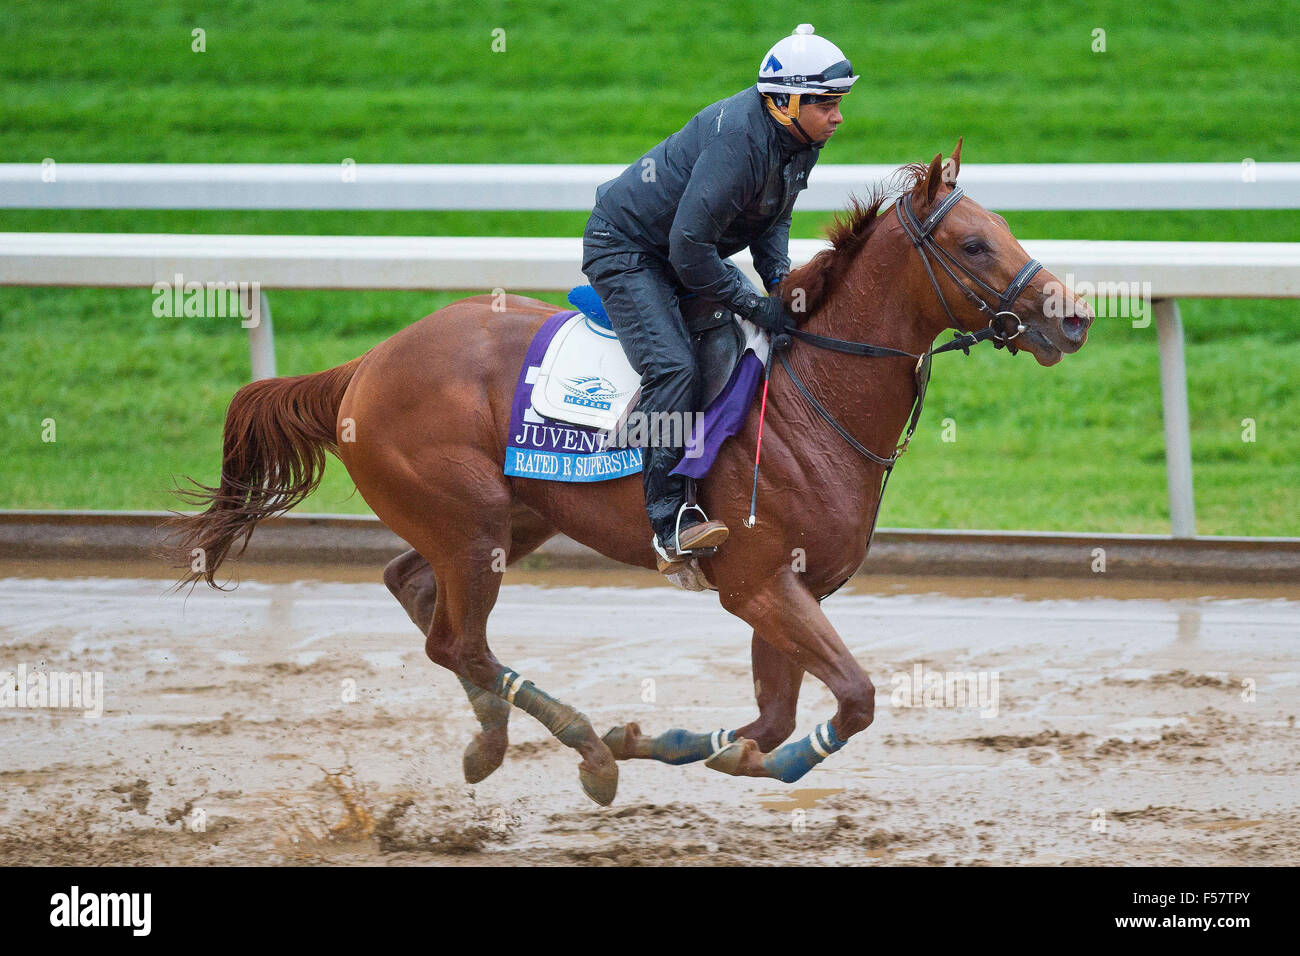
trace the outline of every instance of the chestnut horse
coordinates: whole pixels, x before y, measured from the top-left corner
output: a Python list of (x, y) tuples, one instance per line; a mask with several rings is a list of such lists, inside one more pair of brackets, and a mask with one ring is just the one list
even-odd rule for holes
[[(183, 580), (209, 582), (240, 536), (244, 546), (258, 521), (299, 504), (319, 484), (327, 450), (338, 456), (376, 516), (413, 547), (386, 567), (384, 581), (423, 634), (428, 658), (458, 675), (481, 726), (464, 754), (465, 777), (477, 783), (503, 762), (511, 706), (528, 711), (582, 758), (578, 771), (584, 792), (604, 806), (615, 798), (618, 759), (649, 758), (678, 764), (698, 760), (727, 773), (792, 781), (873, 722), (875, 689), (833, 628), (818, 603), (853, 575), (865, 559), (886, 472), (923, 384), (918, 362), (946, 327), (969, 333), (958, 346), (989, 338), (1008, 345), (1007, 318), (1020, 327), (1014, 344), (1048, 367), (1083, 346), (1092, 317), (1089, 308), (1028, 257), (1001, 217), (959, 197), (960, 142), (949, 161), (903, 167), (903, 194), (886, 215), (880, 190), (835, 222), (831, 247), (788, 276), (779, 290), (794, 313), (805, 312), (794, 342), (772, 369), (765, 417), (760, 492), (771, 506), (754, 528), (746, 526), (760, 411), (752, 408), (744, 428), (723, 446), (698, 494), (705, 510), (731, 527), (731, 540), (699, 565), (724, 608), (753, 626), (752, 659), (758, 718), (735, 731), (642, 733), (635, 723), (598, 735), (587, 718), (499, 662), (487, 644), (487, 624), (505, 569), (560, 531), (618, 562), (655, 569), (639, 475), (594, 483), (563, 483), (503, 474), (513, 392), (526, 348), (555, 305), (510, 295), (503, 313), (488, 295), (460, 300), (403, 329), (356, 360), (317, 374), (259, 381), (238, 390), (226, 416), (221, 484), (188, 492), (206, 511), (179, 518), (185, 562), (198, 547), (207, 565)], [(798, 693), (806, 671), (833, 691), (838, 710), (806, 739), (781, 746), (794, 731)], [(874, 353), (826, 347), (833, 340), (872, 344)]]

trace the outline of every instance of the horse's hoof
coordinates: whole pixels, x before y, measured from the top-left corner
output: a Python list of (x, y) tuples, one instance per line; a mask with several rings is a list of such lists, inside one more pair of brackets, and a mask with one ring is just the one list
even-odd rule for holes
[(735, 776), (766, 776), (761, 762), (762, 754), (757, 743), (753, 739), (743, 738), (735, 741), (717, 752), (705, 762), (705, 767)]
[(617, 792), (618, 780), (618, 764), (611, 761), (607, 769), (598, 771), (584, 760), (579, 766), (579, 778), (583, 791), (593, 800), (602, 806), (609, 806), (613, 801)]
[(464, 752), (462, 766), (466, 782), (470, 784), (478, 783), (490, 775), (501, 766), (506, 750), (506, 743), (503, 739), (500, 745), (486, 744), (482, 741), (483, 733), (474, 736)]
[(616, 727), (607, 732), (602, 739), (616, 760), (626, 760), (632, 758), (634, 742), (642, 735), (638, 723), (629, 723), (621, 727)]

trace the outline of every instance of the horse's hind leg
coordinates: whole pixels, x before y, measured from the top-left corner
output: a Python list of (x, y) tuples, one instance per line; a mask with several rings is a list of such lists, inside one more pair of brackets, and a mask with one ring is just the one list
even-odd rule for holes
[(632, 723), (611, 730), (603, 738), (618, 759), (653, 759), (676, 765), (707, 759), (736, 739), (753, 739), (765, 753), (773, 750), (788, 738), (795, 728), (798, 697), (804, 672), (803, 667), (754, 631), (751, 648), (755, 695), (759, 710), (759, 718), (735, 731), (722, 730), (705, 733), (694, 733), (679, 729), (672, 729), (654, 736), (643, 735), (638, 724)]
[(512, 514), (507, 488), (496, 489), (482, 485), (455, 489), (459, 497), (437, 511), (450, 517), (436, 525), (407, 524), (397, 530), (430, 562), (438, 589), (432, 624), (427, 634), (426, 653), (431, 660), (537, 718), (559, 741), (581, 753), (580, 781), (585, 793), (602, 805), (609, 805), (617, 790), (618, 769), (613, 756), (581, 712), (549, 696), (513, 670), (501, 664), (487, 645), (486, 625), (502, 581), (501, 559), (508, 555)]
[[(508, 720), (511, 707), (509, 703), (458, 675), (459, 680), (482, 728), (471, 740), (463, 755), (463, 771), (467, 783), (478, 783), (501, 766), (508, 744)], [(431, 628), (437, 599), (437, 584), (428, 562), (413, 548), (395, 558), (385, 569), (384, 582), (421, 632), (427, 635)], [(512, 564), (534, 550), (554, 534), (555, 530), (530, 511), (523, 509), (512, 520), (510, 549), (505, 563)]]
[[(466, 782), (476, 783), (487, 777), (502, 764), (508, 743), (507, 728), (510, 704), (457, 675), (481, 726), (465, 750), (462, 763)], [(432, 626), (437, 598), (437, 583), (429, 563), (413, 548), (395, 558), (384, 570), (384, 581), (417, 627), (427, 636)]]

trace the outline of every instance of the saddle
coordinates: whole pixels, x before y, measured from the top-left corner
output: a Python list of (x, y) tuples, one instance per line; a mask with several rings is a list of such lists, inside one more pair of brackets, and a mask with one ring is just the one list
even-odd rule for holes
[[(576, 425), (615, 430), (636, 406), (640, 392), (640, 376), (627, 360), (597, 292), (590, 286), (579, 286), (569, 292), (568, 300), (578, 313), (566, 321), (551, 340), (532, 383), (531, 410), (544, 417)], [(681, 302), (702, 386), (702, 408), (711, 404), (723, 391), (752, 337), (732, 312), (692, 295)]]

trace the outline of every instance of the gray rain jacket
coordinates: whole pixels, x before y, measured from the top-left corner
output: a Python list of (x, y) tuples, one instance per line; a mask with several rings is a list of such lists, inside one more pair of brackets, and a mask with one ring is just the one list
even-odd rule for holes
[(614, 179), (597, 187), (595, 212), (642, 249), (672, 266), (683, 286), (703, 298), (724, 304), (747, 318), (758, 303), (752, 287), (738, 268), (724, 259), (749, 246), (755, 267), (767, 288), (789, 271), (788, 240), (793, 205), (820, 153), (821, 146), (800, 143), (769, 115), (758, 89), (751, 87), (700, 110), (681, 130), (666, 138)]

